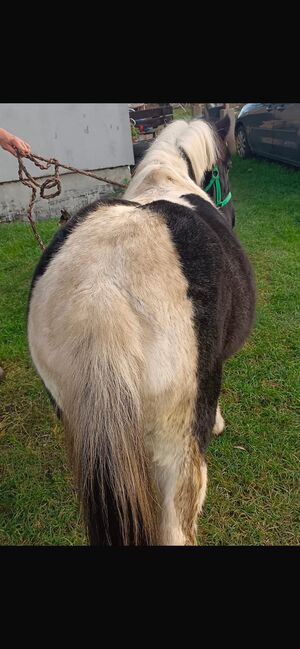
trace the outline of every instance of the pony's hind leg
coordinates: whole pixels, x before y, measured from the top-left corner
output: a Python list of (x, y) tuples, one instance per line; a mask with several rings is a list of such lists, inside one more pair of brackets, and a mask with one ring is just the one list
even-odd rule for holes
[(223, 417), (222, 416), (220, 409), (219, 403), (218, 402), (216, 413), (215, 423), (213, 429), (213, 435), (220, 435), (224, 430), (225, 426), (225, 422)]
[(176, 447), (156, 463), (156, 478), (160, 494), (161, 510), (160, 533), (162, 545), (197, 545), (196, 533), (198, 516), (202, 508), (206, 493), (207, 475), (206, 463), (200, 452), (196, 439), (191, 434), (183, 440), (181, 448)]
[(176, 493), (174, 501), (175, 505), (175, 509), (181, 525), (185, 539), (185, 545), (197, 545), (197, 520), (200, 513), (206, 496), (207, 480), (207, 469), (205, 461), (199, 450), (198, 443), (194, 437), (191, 437), (189, 443), (182, 467), (182, 473), (178, 480)]

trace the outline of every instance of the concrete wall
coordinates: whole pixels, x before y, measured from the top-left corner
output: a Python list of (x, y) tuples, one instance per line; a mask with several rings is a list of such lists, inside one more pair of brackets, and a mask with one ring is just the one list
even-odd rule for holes
[[(128, 166), (134, 162), (128, 110), (128, 104), (74, 104), (70, 103), (50, 104), (5, 104), (1, 103), (0, 108), (0, 126), (27, 141), (31, 146), (32, 152), (47, 158), (53, 156), (61, 162), (78, 168), (98, 172), (102, 176), (106, 176), (121, 182), (130, 177)], [(113, 192), (113, 187), (79, 175), (63, 172), (62, 194), (54, 199), (37, 201), (34, 215), (37, 219), (55, 215), (63, 207), (71, 212), (91, 202), (103, 194)], [(0, 148), (0, 220), (10, 220), (25, 216), (31, 192), (18, 181), (18, 167), (16, 159), (11, 155)], [(29, 172), (36, 177), (47, 176), (50, 172), (40, 170), (31, 163), (26, 161)]]
[[(63, 208), (67, 210), (71, 216), (81, 208), (86, 206), (94, 201), (104, 197), (111, 197), (120, 195), (121, 189), (106, 183), (74, 173), (69, 173), (61, 175), (62, 186), (62, 190), (60, 195), (51, 199), (41, 199), (38, 194), (33, 210), (33, 216), (34, 220), (39, 220), (52, 217), (60, 217), (60, 212)], [(19, 182), (11, 182), (0, 185), (0, 222), (7, 222), (17, 220), (26, 220), (28, 207), (31, 196), (31, 190)], [(109, 179), (115, 180), (120, 183), (128, 182), (130, 178), (130, 171), (128, 166), (103, 170), (102, 168), (93, 172)]]

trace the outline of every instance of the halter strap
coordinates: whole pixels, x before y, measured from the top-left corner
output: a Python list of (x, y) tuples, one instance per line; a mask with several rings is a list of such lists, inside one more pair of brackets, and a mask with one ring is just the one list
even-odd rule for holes
[(222, 198), (220, 180), (218, 165), (215, 165), (212, 172), (212, 177), (208, 184), (204, 189), (207, 193), (215, 184), (215, 203), (217, 207), (223, 207), (230, 201), (232, 197), (232, 193), (230, 191), (227, 195), (222, 201)]

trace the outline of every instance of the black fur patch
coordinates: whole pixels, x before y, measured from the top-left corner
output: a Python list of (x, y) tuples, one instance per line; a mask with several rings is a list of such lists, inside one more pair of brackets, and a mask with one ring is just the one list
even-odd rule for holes
[(179, 150), (181, 155), (184, 159), (187, 165), (188, 169), (189, 176), (196, 184), (196, 179), (192, 165), (191, 161), (188, 155), (187, 155), (182, 147), (179, 147)]
[(188, 282), (188, 297), (192, 300), (194, 309), (194, 322), (199, 350), (198, 379), (197, 417), (196, 434), (201, 450), (205, 449), (209, 441), (214, 423), (218, 398), (220, 393), (223, 362), (240, 348), (250, 332), (254, 317), (255, 301), (254, 281), (249, 261), (229, 226), (217, 209), (206, 200), (192, 194), (183, 196), (197, 209), (190, 209), (184, 206), (163, 200), (153, 202), (143, 207), (162, 215), (169, 229), (181, 262), (183, 272)]

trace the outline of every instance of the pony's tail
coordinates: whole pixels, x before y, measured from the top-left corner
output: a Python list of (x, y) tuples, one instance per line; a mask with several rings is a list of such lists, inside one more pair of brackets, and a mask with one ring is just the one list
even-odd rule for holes
[(71, 371), (72, 380), (68, 382), (67, 396), (63, 408), (63, 415), (72, 462), (76, 477), (88, 538), (91, 545), (158, 545), (156, 502), (149, 472), (147, 456), (144, 446), (140, 393), (141, 379), (141, 365), (136, 354), (116, 341), (110, 340), (109, 350), (91, 344), (91, 338), (81, 345), (73, 359)]

